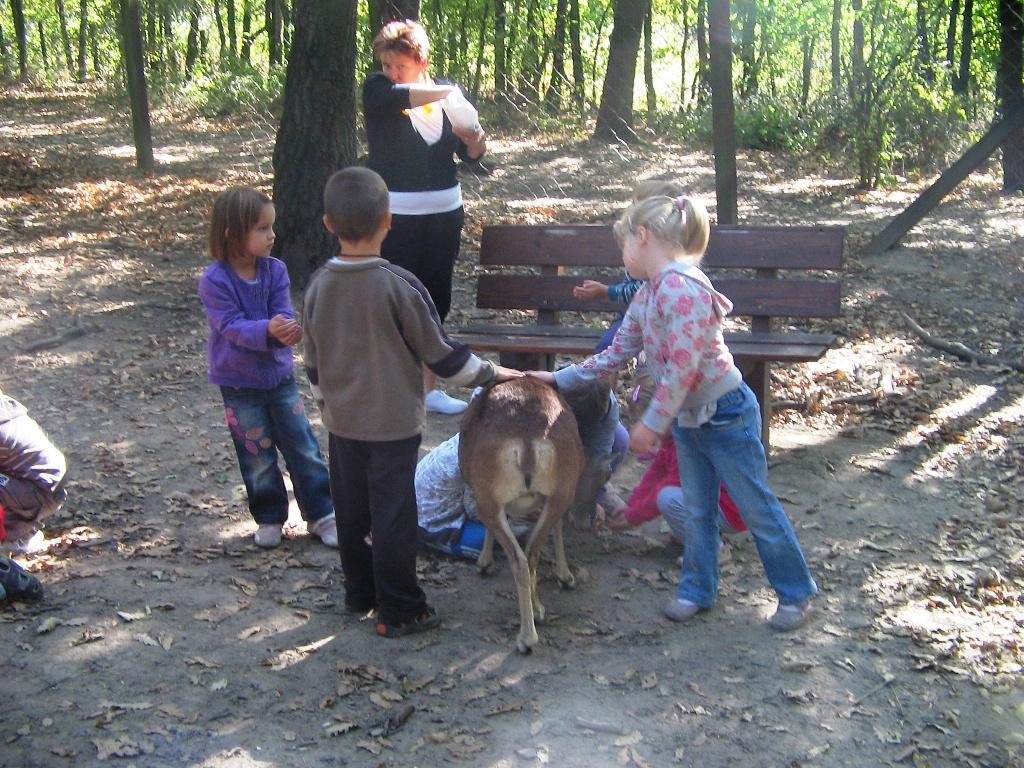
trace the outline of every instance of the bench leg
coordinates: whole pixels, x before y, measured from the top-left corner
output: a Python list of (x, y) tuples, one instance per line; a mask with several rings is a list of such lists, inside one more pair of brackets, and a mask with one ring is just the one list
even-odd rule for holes
[(555, 355), (547, 354), (519, 352), (499, 352), (499, 365), (520, 370), (543, 370), (550, 371), (554, 369)]
[(767, 452), (770, 445), (771, 398), (770, 385), (770, 365), (764, 361), (746, 362), (741, 365), (741, 369), (744, 379), (756, 395), (760, 406), (762, 421), (761, 440)]

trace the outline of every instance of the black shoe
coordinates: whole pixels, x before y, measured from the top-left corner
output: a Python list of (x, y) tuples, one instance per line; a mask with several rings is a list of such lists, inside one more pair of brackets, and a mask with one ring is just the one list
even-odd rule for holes
[(426, 610), (418, 618), (402, 623), (389, 625), (382, 622), (378, 623), (376, 628), (379, 635), (389, 638), (397, 638), (435, 628), (440, 624), (441, 617), (433, 607), (427, 606)]
[(8, 557), (0, 554), (0, 594), (5, 593), (8, 600), (17, 600), (29, 602), (38, 600), (43, 597), (43, 585), (35, 576), (29, 573)]

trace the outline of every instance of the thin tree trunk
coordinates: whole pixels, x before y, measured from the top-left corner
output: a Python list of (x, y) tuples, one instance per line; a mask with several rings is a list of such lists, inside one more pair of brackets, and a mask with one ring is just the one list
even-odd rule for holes
[(924, 81), (929, 84), (935, 83), (935, 76), (928, 27), (927, 8), (924, 0), (916, 0), (916, 26), (918, 67)]
[(138, 0), (119, 0), (119, 23), (122, 51), (132, 116), (133, 135), (136, 151), (137, 166), (145, 173), (152, 173), (155, 168), (148, 103), (140, 9)]
[(44, 22), (40, 20), (37, 22), (39, 35), (40, 51), (42, 61), (43, 69), (48, 72), (50, 68), (48, 49), (46, 39)]
[(200, 10), (198, 4), (198, 0), (190, 0), (188, 9), (189, 13), (189, 32), (187, 38), (186, 48), (185, 71), (187, 79), (191, 79), (196, 62), (199, 56)]
[(250, 36), (252, 17), (249, 2), (246, 0), (243, 6), (241, 43), (240, 58), (247, 63), (251, 63), (251, 40)]
[(644, 21), (643, 34), (644, 64), (644, 73), (647, 103), (647, 112), (653, 114), (657, 109), (657, 99), (655, 91), (653, 68), (653, 59), (652, 24), (653, 8), (649, 7)]
[(958, 70), (953, 83), (953, 92), (959, 95), (965, 95), (969, 92), (970, 76), (970, 64), (972, 56), (973, 40), (974, 36), (973, 27), (973, 20), (974, 0), (964, 0), (964, 5), (961, 40), (962, 38)]
[(954, 72), (956, 37), (956, 30), (960, 12), (960, 0), (951, 0), (949, 11), (946, 35), (946, 53), (945, 58), (947, 66), (950, 72)]
[(0, 24), (0, 61), (2, 61), (2, 66), (3, 78), (5, 82), (10, 80), (12, 72), (8, 58), (9, 53), (7, 40), (3, 33), (3, 26)]
[(831, 42), (830, 60), (831, 66), (831, 90), (834, 98), (838, 98), (842, 88), (841, 77), (841, 60), (840, 37), (842, 18), (842, 11), (841, 0), (833, 0), (830, 36)]
[(708, 0), (698, 0), (696, 26), (696, 30), (698, 57), (698, 64), (690, 96), (699, 103), (702, 103), (709, 91), (709, 62), (708, 23), (707, 16)]
[(742, 98), (748, 98), (757, 91), (757, 79), (755, 61), (755, 48), (757, 17), (757, 4), (752, 0), (745, 0), (740, 10), (737, 14), (742, 25), (740, 36), (739, 56), (742, 67), (740, 78), (740, 94)]
[(221, 12), (220, 0), (213, 0), (213, 12), (215, 24), (217, 30), (220, 49), (220, 60), (222, 62), (230, 56), (228, 47), (225, 27)]
[(569, 39), (573, 69), (573, 99), (577, 112), (582, 114), (585, 108), (585, 98), (586, 78), (581, 44), (580, 25), (579, 0), (568, 0)]
[(74, 71), (74, 62), (67, 18), (66, 8), (64, 0), (56, 0), (55, 4), (58, 20), (60, 34), (67, 70), (69, 73)]
[(688, 41), (690, 37), (690, 31), (688, 7), (688, 0), (682, 0), (680, 12), (682, 18), (681, 33), (682, 40), (680, 50), (680, 76), (679, 101), (678, 111), (681, 115), (685, 109), (686, 99), (686, 59), (688, 47)]
[(567, 26), (567, 0), (557, 0), (554, 33), (552, 44), (552, 73), (548, 89), (544, 100), (546, 109), (555, 114), (561, 109), (563, 100), (563, 89), (567, 81), (565, 70), (565, 62), (564, 58)]
[(507, 67), (507, 52), (506, 48), (507, 40), (507, 20), (505, 0), (494, 0), (495, 14), (494, 46), (495, 88), (496, 95), (501, 99), (507, 99), (509, 95), (509, 81)]
[(238, 45), (238, 33), (237, 28), (238, 24), (237, 15), (237, 9), (235, 4), (235, 0), (225, 0), (226, 5), (229, 49), (229, 60), (234, 60), (238, 55), (239, 50)]
[(814, 40), (809, 30), (805, 30), (801, 41), (802, 55), (801, 84), (801, 95), (800, 99), (801, 111), (806, 110), (809, 100), (809, 96), (813, 66)]
[(735, 117), (733, 95), (730, 14), (729, 0), (710, 0), (709, 9), (710, 74), (717, 205), (717, 224), (736, 224), (738, 215), (738, 193), (737, 188)]
[(84, 83), (87, 77), (87, 57), (88, 35), (88, 0), (80, 0), (79, 7), (79, 11), (80, 15), (78, 33), (78, 62), (77, 60), (78, 81)]
[(15, 36), (17, 41), (19, 61), (19, 79), (23, 82), (28, 80), (28, 35), (24, 12), (23, 0), (10, 0), (10, 4), (12, 13), (12, 18), (15, 30)]

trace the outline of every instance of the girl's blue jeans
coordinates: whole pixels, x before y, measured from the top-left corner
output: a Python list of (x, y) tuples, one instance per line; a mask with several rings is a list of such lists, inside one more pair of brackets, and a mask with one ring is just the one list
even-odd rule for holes
[(716, 415), (707, 423), (696, 429), (674, 426), (673, 436), (676, 443), (684, 505), (685, 539), (682, 572), (676, 598), (709, 608), (715, 603), (718, 586), (719, 500), (721, 482), (738, 507), (740, 515), (752, 534), (767, 577), (778, 596), (780, 605), (794, 605), (812, 597), (817, 589), (792, 526), (779, 501), (767, 484), (767, 457), (760, 438), (761, 426), (760, 409), (752, 391), (745, 383), (718, 399)]
[(289, 502), (283, 476), (278, 463), (278, 452), (282, 455), (291, 478), (294, 495), (304, 520), (310, 523), (334, 513), (330, 492), (329, 474), (316, 437), (306, 417), (304, 405), (294, 378), (290, 377), (274, 388), (269, 390), (222, 386), (221, 391), (225, 406), (225, 418), (229, 427), (247, 493), (250, 512), (258, 525), (283, 525), (287, 519)]

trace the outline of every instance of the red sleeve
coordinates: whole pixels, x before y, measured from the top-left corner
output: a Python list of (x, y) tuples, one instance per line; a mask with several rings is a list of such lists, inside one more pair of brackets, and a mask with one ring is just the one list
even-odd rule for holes
[(661, 514), (656, 503), (658, 495), (663, 488), (672, 485), (679, 486), (679, 481), (675, 442), (671, 439), (662, 440), (660, 449), (643, 477), (627, 501), (628, 507), (624, 514), (631, 525), (635, 526), (656, 518)]

